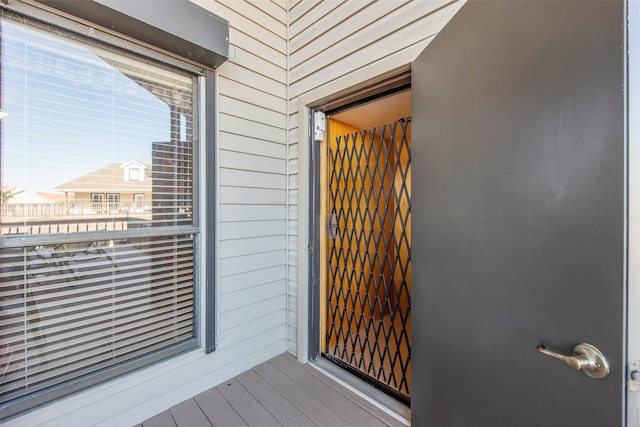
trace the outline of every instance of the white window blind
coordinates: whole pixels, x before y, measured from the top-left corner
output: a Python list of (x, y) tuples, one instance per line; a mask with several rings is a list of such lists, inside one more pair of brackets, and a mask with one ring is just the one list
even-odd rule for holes
[(189, 72), (2, 11), (0, 22), (0, 105), (6, 115), (0, 122), (0, 183), (2, 187), (0, 229), (0, 410), (7, 415), (29, 407), (29, 399), (40, 402), (45, 392), (50, 400), (76, 388), (79, 380), (89, 385), (94, 377), (105, 378), (141, 365), (141, 360), (153, 361), (195, 346), (195, 255), (198, 231), (197, 204), (193, 197), (197, 174), (194, 168), (194, 143), (197, 139), (196, 112), (197, 78)]
[(191, 236), (123, 240), (119, 242), (107, 241), (3, 250), (0, 260), (3, 266), (2, 283), (2, 345), (0, 393), (5, 402), (120, 363), (193, 337), (194, 333), (193, 240)]

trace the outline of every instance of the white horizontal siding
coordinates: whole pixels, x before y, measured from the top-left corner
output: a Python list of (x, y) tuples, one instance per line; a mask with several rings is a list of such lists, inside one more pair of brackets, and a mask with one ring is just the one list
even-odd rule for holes
[[(348, 38), (361, 32), (363, 15), (367, 13), (367, 8), (373, 7), (374, 1), (361, 1), (359, 2), (347, 2), (343, 4), (337, 4), (333, 10), (329, 9), (324, 15), (317, 16), (312, 27), (301, 33), (292, 30), (293, 35), (290, 42), (290, 61), (297, 66), (322, 53), (324, 48), (330, 48), (339, 58), (349, 54), (351, 50), (358, 46), (348, 44)], [(377, 6), (376, 14), (386, 14), (403, 6), (407, 0), (383, 2)], [(344, 52), (339, 51), (342, 45), (346, 47)], [(370, 24), (376, 25), (375, 21)]]
[(282, 265), (286, 265), (286, 254), (284, 250), (276, 251), (261, 253), (225, 258), (221, 258), (219, 261), (219, 276), (226, 276), (237, 275), (241, 273), (259, 270), (266, 268)]
[[(291, 23), (290, 28), (290, 34), (299, 34), (305, 31), (310, 26), (324, 16), (328, 14), (331, 10), (336, 8), (346, 0), (331, 0), (319, 2), (315, 6), (302, 16)], [(355, 3), (362, 3), (359, 1), (355, 1), (351, 0)]]
[(252, 287), (260, 285), (260, 284), (273, 282), (281, 279), (286, 273), (286, 267), (284, 263), (279, 265), (249, 271), (245, 271), (237, 274), (221, 277), (218, 284), (220, 294), (231, 292), (233, 290), (246, 289)]
[(282, 309), (269, 314), (264, 314), (259, 318), (235, 326), (226, 326), (221, 332), (218, 338), (219, 342), (228, 345), (232, 343), (238, 343), (259, 335), (263, 334), (275, 329), (280, 330), (287, 324), (286, 317), (286, 311)]
[[(266, 283), (246, 289), (238, 290), (220, 295), (219, 304), (224, 307), (226, 311), (220, 314), (222, 318), (226, 313), (237, 310), (241, 310), (249, 305), (261, 303), (268, 300), (282, 296), (284, 284), (281, 280), (276, 282)], [(226, 327), (221, 329), (227, 329)]]
[(219, 183), (222, 186), (252, 188), (260, 188), (277, 189), (286, 190), (286, 176), (278, 174), (258, 172), (235, 169), (226, 169), (220, 174)]
[[(391, 11), (389, 20), (377, 20), (359, 31), (328, 46), (320, 46), (318, 50), (312, 52), (308, 60), (297, 61), (295, 53), (291, 52), (290, 80), (291, 94), (294, 97), (315, 88), (318, 80), (326, 82), (348, 74), (353, 70), (369, 65), (401, 49), (417, 44), (424, 50), (428, 39), (432, 38), (451, 18), (458, 9), (458, 4), (449, 0), (424, 2), (412, 2)], [(397, 2), (380, 2), (384, 6), (391, 5), (395, 6)], [(363, 11), (374, 11), (378, 8), (372, 7)]]
[(293, 25), (306, 14), (311, 10), (323, 2), (320, 0), (304, 0), (300, 1), (294, 0), (290, 0), (291, 5), (289, 9), (289, 26)]
[(280, 112), (274, 111), (264, 107), (226, 96), (222, 95), (219, 98), (218, 107), (220, 111), (223, 111), (227, 114), (239, 117), (250, 117), (253, 121), (271, 126), (274, 126), (282, 130), (286, 128), (287, 124), (286, 115)]
[(286, 142), (285, 138), (286, 134), (285, 129), (269, 125), (255, 121), (251, 117), (247, 118), (234, 116), (221, 111), (219, 115), (219, 131), (222, 133), (231, 133), (269, 142), (282, 143)]
[(219, 222), (225, 222), (248, 221), (257, 221), (286, 219), (286, 207), (281, 205), (262, 205), (258, 207), (243, 205), (222, 205), (220, 208)]
[(286, 190), (264, 189), (237, 187), (220, 187), (219, 192), (220, 204), (236, 204), (259, 205), (269, 205), (286, 204)]
[[(221, 330), (247, 323), (252, 320), (257, 320), (269, 314), (279, 311), (283, 313), (283, 319), (285, 315), (284, 309), (280, 308), (286, 306), (286, 295), (283, 294), (284, 286), (280, 286), (279, 289), (278, 295), (265, 299), (260, 300), (250, 304), (245, 305), (243, 308), (228, 311), (220, 313), (220, 326)], [(248, 306), (252, 310), (245, 310)]]
[[(278, 235), (280, 236), (271, 236), (250, 238), (230, 240), (225, 240), (220, 243), (220, 253), (227, 258), (278, 251), (286, 249), (286, 240), (284, 236)], [(223, 310), (224, 306), (219, 308)]]
[(290, 280), (289, 285), (289, 318), (291, 323), (297, 318), (297, 325), (289, 325), (288, 349), (294, 353), (300, 350), (304, 359), (306, 342), (297, 342), (296, 338), (305, 340), (307, 319), (308, 257), (306, 247), (308, 240), (308, 170), (307, 123), (305, 107), (399, 69), (409, 69), (411, 63), (459, 9), (465, 1), (448, 0), (412, 1), (335, 0), (322, 2), (290, 0), (289, 57), (289, 115), (287, 140), (289, 161), (289, 249), (287, 256)]
[(281, 160), (285, 158), (287, 150), (287, 147), (277, 142), (273, 143), (270, 143), (241, 135), (221, 132), (219, 135), (217, 144), (220, 149), (232, 152), (242, 153), (267, 157)]
[(261, 87), (261, 83), (268, 83), (268, 81), (263, 79), (261, 76), (252, 71), (231, 64), (226, 69), (234, 69), (233, 78), (238, 79), (252, 79), (258, 87), (248, 86), (247, 85), (227, 77), (219, 77), (218, 92), (223, 95), (239, 100), (252, 105), (257, 105), (270, 110), (286, 114), (286, 105), (282, 105), (282, 99), (279, 94), (275, 95), (265, 92)]

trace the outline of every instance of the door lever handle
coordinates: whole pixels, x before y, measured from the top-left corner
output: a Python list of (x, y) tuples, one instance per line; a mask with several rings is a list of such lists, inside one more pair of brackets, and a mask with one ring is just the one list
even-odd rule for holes
[(544, 345), (540, 344), (537, 347), (537, 351), (542, 354), (561, 361), (573, 368), (581, 371), (591, 378), (605, 378), (609, 373), (609, 364), (605, 356), (598, 349), (591, 345), (586, 343), (582, 343), (574, 347), (572, 356), (563, 355), (546, 349)]

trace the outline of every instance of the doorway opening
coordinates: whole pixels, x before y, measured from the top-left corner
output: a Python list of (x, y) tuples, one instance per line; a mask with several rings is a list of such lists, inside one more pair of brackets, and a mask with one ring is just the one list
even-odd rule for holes
[(319, 273), (319, 352), (324, 358), (366, 381), (409, 406), (411, 385), (411, 173), (411, 92), (405, 88), (401, 92), (395, 91), (338, 109), (326, 111), (326, 132), (319, 154), (317, 188), (319, 196)]

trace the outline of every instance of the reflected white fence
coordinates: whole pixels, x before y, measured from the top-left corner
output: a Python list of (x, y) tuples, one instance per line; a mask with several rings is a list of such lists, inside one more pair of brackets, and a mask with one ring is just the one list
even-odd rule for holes
[(3, 204), (0, 219), (0, 235), (66, 234), (77, 232), (126, 230), (133, 228), (147, 228), (152, 218), (152, 203), (134, 202), (125, 203), (117, 202), (107, 202), (101, 203), (83, 202), (70, 204), (60, 203), (41, 203)]
[(7, 203), (2, 205), (1, 217), (3, 222), (12, 220), (56, 218), (81, 217), (102, 215), (117, 216), (127, 216), (131, 214), (151, 214), (152, 206), (150, 202), (74, 202), (72, 203)]

